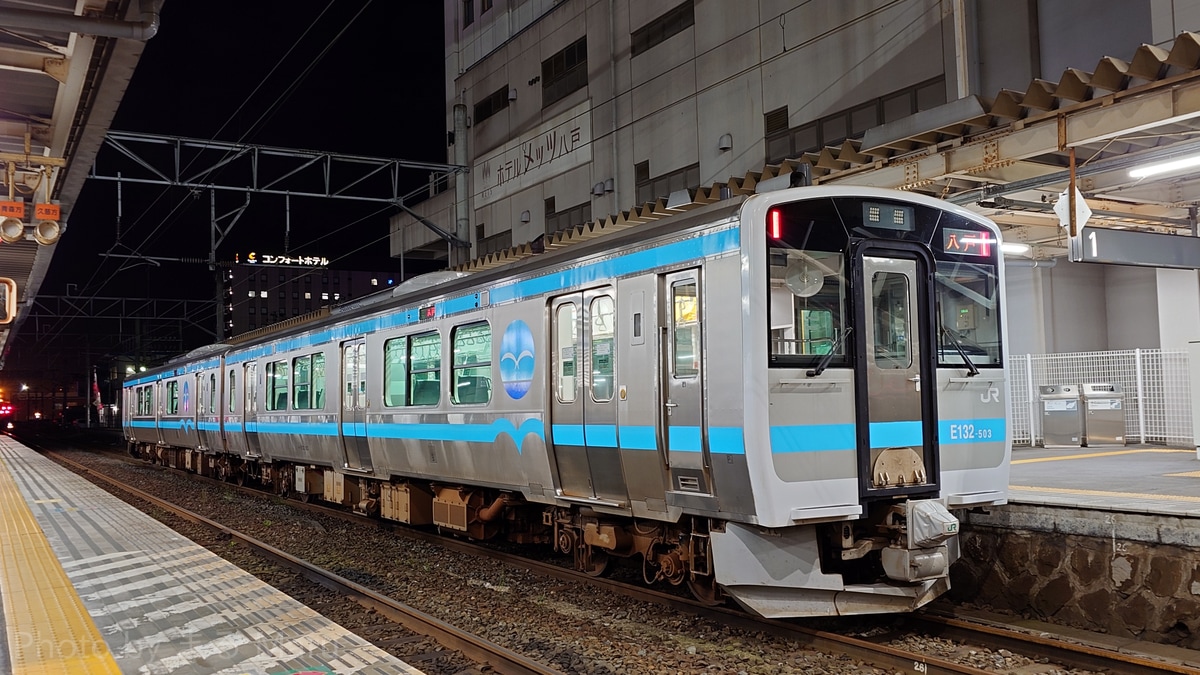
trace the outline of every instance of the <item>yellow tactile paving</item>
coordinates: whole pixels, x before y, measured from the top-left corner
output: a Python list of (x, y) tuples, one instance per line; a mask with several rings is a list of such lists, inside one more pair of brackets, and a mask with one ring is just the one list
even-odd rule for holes
[(1009, 485), (1011, 491), (1024, 491), (1071, 495), (1094, 496), (1112, 497), (1126, 499), (1132, 499), (1155, 500), (1165, 502), (1177, 501), (1186, 502), (1200, 502), (1200, 496), (1176, 495), (1106, 491), (1083, 489), (1042, 487)]
[(86, 610), (21, 493), (4, 459), (0, 458), (0, 584), (8, 633), (9, 656), (14, 675), (87, 674), (120, 673), (119, 669), (99, 631)]
[(1172, 449), (1164, 448), (1125, 450), (1080, 454), (1072, 454), (1047, 457), (1012, 460), (1011, 464), (1022, 464), (1096, 458), (1123, 455), (1149, 453), (1178, 453), (1193, 454), (1193, 450)]

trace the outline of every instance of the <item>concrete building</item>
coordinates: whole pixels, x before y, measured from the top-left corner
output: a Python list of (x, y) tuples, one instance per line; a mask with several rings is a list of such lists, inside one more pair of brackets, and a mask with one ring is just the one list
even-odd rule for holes
[[(1006, 124), (1007, 133), (1067, 109), (1066, 76), (1115, 56), (1132, 61), (1145, 45), (1162, 45), (1164, 55), (1181, 31), (1200, 28), (1200, 3), (1159, 0), (904, 0), (880, 1), (717, 0), (445, 0), (447, 161), (470, 166), (464, 180), (440, 186), (412, 210), (473, 243), (469, 257), (478, 258), (683, 192), (761, 172), (789, 160), (821, 164), (825, 154), (856, 170), (846, 181), (875, 185), (868, 172), (899, 167), (896, 153), (865, 157), (861, 141), (871, 130), (909, 127), (968, 103)], [(1195, 271), (1055, 264), (1067, 250), (1055, 222), (1037, 226), (1015, 218), (1005, 225), (1014, 240), (1028, 240), (1040, 265), (1017, 262), (1009, 269), (1012, 353), (1036, 353), (1136, 347), (1178, 348), (1200, 336), (1200, 290)], [(447, 244), (410, 215), (400, 214), (391, 221), (393, 257), (446, 259)], [(946, 152), (953, 140), (943, 133), (928, 141), (914, 132), (912, 146), (927, 154)], [(1017, 168), (1038, 172), (1062, 169), (1059, 156), (1006, 167), (1011, 181)], [(1021, 110), (1010, 124), (997, 109), (1011, 98)], [(1033, 100), (1045, 82), (1053, 103), (1044, 111)], [(1122, 91), (1142, 84), (1123, 70)], [(923, 179), (898, 182), (900, 187), (930, 187)], [(975, 174), (999, 177), (1001, 167), (984, 167)], [(1200, 113), (1190, 109), (1171, 118), (1174, 123)], [(1087, 98), (1103, 94), (1084, 81)], [(1150, 128), (1130, 122), (1127, 133)]]
[(231, 332), (234, 336), (317, 310), (322, 307), (344, 302), (383, 290), (400, 282), (398, 276), (393, 273), (337, 270), (300, 264), (240, 263), (229, 269), (227, 283), (232, 311), (227, 313), (227, 321), (232, 321)]

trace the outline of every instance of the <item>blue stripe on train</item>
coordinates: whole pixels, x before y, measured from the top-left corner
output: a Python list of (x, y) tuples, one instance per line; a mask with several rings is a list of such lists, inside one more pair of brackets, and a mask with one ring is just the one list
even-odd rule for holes
[[(547, 441), (543, 421), (529, 418), (518, 427), (505, 418), (487, 424), (364, 424), (367, 438), (486, 443), (494, 442), (501, 434), (507, 434), (520, 448), (520, 441), (530, 434)], [(654, 426), (581, 425), (557, 424), (551, 426), (551, 440), (558, 445), (609, 447), (627, 450), (656, 450), (658, 446)], [(837, 424), (771, 426), (770, 433), (772, 453), (783, 453), (854, 450), (856, 446), (856, 426), (852, 423)], [(979, 418), (939, 421), (939, 436), (942, 446), (978, 442), (1000, 442), (1006, 440), (1007, 424), (1004, 418)], [(245, 425), (248, 432), (318, 436), (338, 436), (340, 426), (347, 436), (355, 433), (354, 425), (331, 422), (314, 423), (298, 422), (250, 422)], [(872, 423), (870, 429), (871, 447), (917, 446), (921, 444), (921, 425), (917, 422)], [(721, 454), (746, 454), (743, 431), (740, 427), (709, 427), (709, 451)], [(670, 451), (675, 452), (699, 452), (701, 448), (701, 428), (694, 426), (675, 426), (670, 431)], [(154, 429), (153, 420), (131, 420), (129, 427)], [(179, 420), (163, 420), (164, 428), (178, 429), (184, 426)], [(242, 424), (226, 424), (226, 432), (242, 432)], [(216, 431), (216, 423), (201, 423), (201, 430)]]
[[(811, 425), (771, 426), (770, 433), (773, 452), (780, 453), (854, 450), (856, 446), (856, 427), (854, 423)], [(1006, 440), (1007, 426), (1005, 418), (984, 418), (980, 419), (939, 420), (939, 441), (942, 446), (976, 442), (1000, 442)], [(922, 425), (915, 421), (873, 423), (869, 426), (871, 447), (919, 446), (922, 442)]]
[[(740, 231), (737, 226), (669, 244), (551, 273), (493, 288), (490, 292), (490, 304), (523, 299), (561, 291), (596, 281), (634, 274), (661, 267), (737, 250), (740, 245)], [(320, 331), (229, 355), (226, 363), (239, 363), (272, 354), (324, 344), (373, 332), (413, 324), (420, 320), (414, 308), (397, 311)], [(479, 293), (471, 293), (435, 303), (435, 314), (438, 318), (471, 310), (479, 306)], [(143, 380), (126, 381), (126, 386), (137, 384)]]

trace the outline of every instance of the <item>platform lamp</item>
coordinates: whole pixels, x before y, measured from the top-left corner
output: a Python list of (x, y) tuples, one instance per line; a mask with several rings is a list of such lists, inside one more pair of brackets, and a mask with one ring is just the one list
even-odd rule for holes
[(14, 217), (7, 217), (0, 221), (0, 240), (9, 243), (16, 243), (20, 241), (24, 238), (24, 223), (20, 220)]
[(50, 245), (56, 243), (61, 234), (61, 227), (58, 221), (52, 220), (42, 220), (35, 225), (33, 229), (33, 237), (40, 245)]

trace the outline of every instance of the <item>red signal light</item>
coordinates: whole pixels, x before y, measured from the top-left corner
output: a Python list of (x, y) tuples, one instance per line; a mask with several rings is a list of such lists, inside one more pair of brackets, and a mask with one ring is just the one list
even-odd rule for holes
[(780, 239), (782, 235), (782, 213), (776, 209), (769, 212), (770, 236), (774, 239)]

